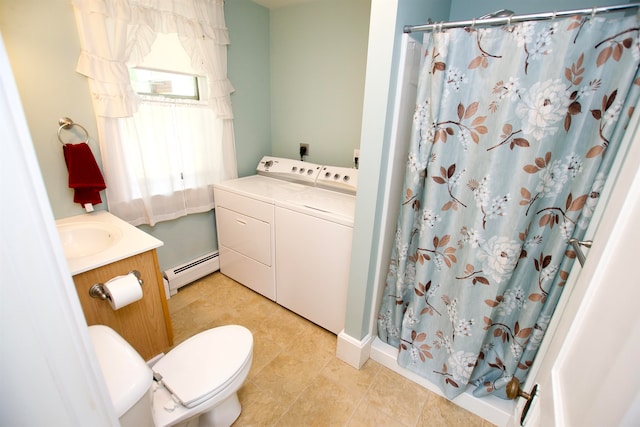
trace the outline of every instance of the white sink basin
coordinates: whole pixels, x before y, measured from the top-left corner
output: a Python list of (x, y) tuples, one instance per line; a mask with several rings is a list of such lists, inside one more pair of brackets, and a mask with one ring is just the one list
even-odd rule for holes
[(104, 251), (119, 241), (122, 236), (122, 231), (112, 224), (94, 221), (61, 224), (57, 226), (65, 255), (67, 259), (90, 256)]
[(65, 256), (72, 276), (163, 246), (161, 241), (111, 214), (105, 211), (96, 211), (91, 213), (84, 214), (57, 220), (56, 225)]

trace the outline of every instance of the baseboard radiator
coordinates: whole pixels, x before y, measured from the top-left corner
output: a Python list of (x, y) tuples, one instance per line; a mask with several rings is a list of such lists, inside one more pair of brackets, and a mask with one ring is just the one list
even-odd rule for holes
[(164, 276), (168, 282), (170, 295), (175, 295), (179, 288), (218, 270), (220, 269), (219, 260), (219, 252), (215, 251), (181, 265), (175, 267), (164, 271)]

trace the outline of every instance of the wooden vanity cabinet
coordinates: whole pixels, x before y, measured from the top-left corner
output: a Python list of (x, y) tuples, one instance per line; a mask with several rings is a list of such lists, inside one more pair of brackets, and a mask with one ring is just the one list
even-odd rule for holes
[[(173, 334), (164, 287), (158, 264), (156, 250), (149, 251), (73, 276), (76, 288), (86, 320), (88, 325), (102, 324), (111, 327), (133, 346), (144, 359), (148, 360), (159, 354), (167, 351), (173, 344)], [(142, 286), (143, 298), (117, 310), (113, 310), (108, 301), (94, 298), (89, 295), (89, 289), (96, 283), (105, 283), (114, 277), (127, 274), (133, 270), (138, 270), (144, 282)]]

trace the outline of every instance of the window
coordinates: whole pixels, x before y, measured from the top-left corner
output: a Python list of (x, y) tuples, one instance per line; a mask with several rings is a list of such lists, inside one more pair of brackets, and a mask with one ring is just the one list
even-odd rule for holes
[[(216, 157), (216, 152), (211, 149), (222, 136), (222, 121), (216, 115), (206, 99), (206, 78), (193, 74), (187, 59), (187, 54), (175, 34), (158, 34), (149, 53), (142, 59), (141, 66), (128, 68), (132, 87), (140, 96), (137, 111), (130, 117), (118, 119), (118, 129), (121, 140), (129, 143), (124, 144), (123, 150), (127, 159), (136, 160), (129, 163), (127, 175), (136, 178), (129, 181), (132, 199), (144, 199), (145, 195), (169, 203), (170, 195), (181, 194), (192, 202), (198, 199), (206, 200), (207, 193), (211, 191), (210, 184), (219, 180), (216, 171), (221, 169)], [(181, 71), (168, 70), (164, 68), (172, 67)]]
[[(150, 224), (173, 219), (192, 213), (205, 212), (213, 208), (213, 183), (237, 176), (233, 131), (233, 116), (230, 99), (233, 88), (227, 77), (226, 49), (229, 42), (224, 16), (224, 0), (89, 0), (73, 2), (82, 48), (76, 71), (88, 77), (97, 122), (102, 162), (107, 184), (107, 198), (110, 211), (133, 225)], [(127, 14), (127, 10), (135, 10), (136, 14)]]
[(168, 98), (200, 100), (200, 86), (205, 84), (206, 78), (188, 74), (134, 67), (129, 69), (129, 73), (133, 89), (140, 95), (156, 96)]

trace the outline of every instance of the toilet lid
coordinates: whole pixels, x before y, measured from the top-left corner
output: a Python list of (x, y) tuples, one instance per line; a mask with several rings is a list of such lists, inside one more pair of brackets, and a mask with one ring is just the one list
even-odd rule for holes
[(162, 382), (167, 389), (178, 398), (185, 407), (193, 407), (208, 399), (233, 379), (251, 357), (253, 348), (253, 338), (251, 332), (242, 326), (234, 325), (229, 325), (203, 331), (183, 342), (163, 357), (153, 366), (153, 370), (162, 376)]

